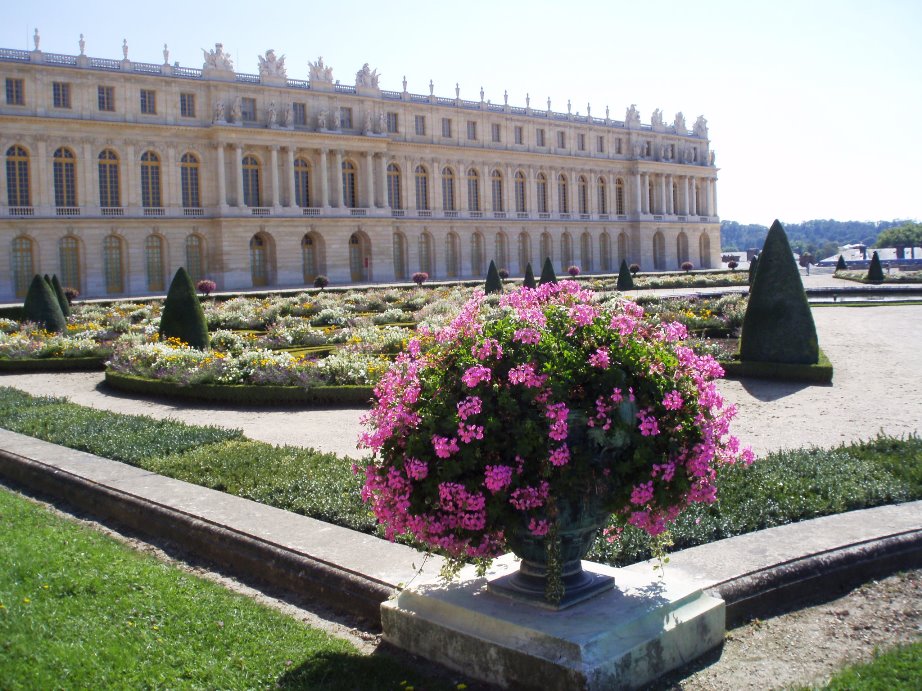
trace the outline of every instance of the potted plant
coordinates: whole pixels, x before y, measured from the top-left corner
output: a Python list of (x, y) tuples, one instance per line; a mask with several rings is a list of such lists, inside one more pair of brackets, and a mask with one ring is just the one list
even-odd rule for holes
[(723, 372), (711, 357), (699, 357), (683, 343), (687, 333), (681, 324), (645, 323), (642, 308), (629, 301), (604, 306), (575, 282), (565, 281), (488, 297), (478, 290), (449, 327), (411, 341), (375, 389), (376, 402), (366, 418), (362, 443), (374, 453), (365, 471), (364, 495), (390, 540), (407, 533), (448, 557), (449, 571), (471, 560), (483, 574), (492, 558), (511, 549), (524, 559), (512, 585), (518, 594), (560, 607), (585, 598), (601, 585), (582, 571), (580, 562), (601, 527), (614, 515), (614, 532), (628, 523), (657, 536), (690, 502), (714, 502), (716, 466), (752, 458), (727, 431), (734, 409), (723, 405), (713, 380)]

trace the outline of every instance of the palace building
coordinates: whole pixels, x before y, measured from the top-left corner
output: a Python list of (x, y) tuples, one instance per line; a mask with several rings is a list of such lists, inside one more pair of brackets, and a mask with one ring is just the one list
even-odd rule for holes
[(258, 59), (258, 74), (237, 73), (221, 43), (205, 52), (201, 70), (170, 64), (166, 45), (162, 64), (132, 62), (125, 42), (122, 59), (88, 58), (82, 36), (78, 56), (42, 52), (37, 31), (34, 51), (1, 49), (0, 146), (5, 165), (0, 166), (0, 301), (21, 300), (34, 273), (54, 274), (85, 297), (161, 294), (178, 266), (185, 266), (194, 279), (211, 278), (221, 290), (309, 287), (320, 273), (334, 284), (405, 281), (421, 270), (433, 279), (482, 278), (491, 259), (514, 276), (523, 274), (529, 261), (537, 273), (547, 255), (559, 273), (576, 264), (583, 273), (616, 272), (622, 258), (646, 271), (679, 269), (686, 260), (698, 268), (720, 266), (720, 233), (715, 188), (717, 170), (703, 116), (689, 130), (681, 112), (667, 125), (658, 109), (645, 125), (633, 105), (622, 120), (575, 114), (534, 107), (528, 98), (525, 107), (480, 100), (436, 96), (431, 81), (428, 94), (382, 90), (377, 73), (366, 64), (343, 85), (321, 58), (309, 65), (309, 80), (289, 79), (283, 57), (269, 51)]

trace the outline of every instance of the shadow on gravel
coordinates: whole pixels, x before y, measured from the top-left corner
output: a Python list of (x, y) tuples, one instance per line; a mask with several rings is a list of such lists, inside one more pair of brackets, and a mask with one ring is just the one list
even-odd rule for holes
[(740, 383), (745, 391), (759, 401), (768, 402), (776, 401), (799, 392), (805, 389), (813, 387), (832, 388), (832, 383), (823, 384), (800, 382), (783, 382), (752, 379), (739, 379)]

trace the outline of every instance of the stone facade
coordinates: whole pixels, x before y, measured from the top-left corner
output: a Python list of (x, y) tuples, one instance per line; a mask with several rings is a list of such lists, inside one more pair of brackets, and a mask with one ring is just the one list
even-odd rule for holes
[(615, 273), (623, 257), (645, 270), (677, 270), (685, 260), (700, 268), (720, 266), (720, 239), (715, 187), (717, 173), (703, 116), (689, 130), (681, 113), (668, 125), (658, 109), (645, 126), (633, 104), (622, 121), (565, 112), (513, 106), (477, 100), (435, 96), (433, 83), (426, 95), (380, 89), (378, 73), (366, 64), (355, 73), (355, 86), (341, 84), (321, 58), (309, 64), (310, 82), (288, 78), (285, 58), (270, 50), (258, 58), (258, 75), (238, 73), (221, 44), (205, 52), (201, 70), (171, 65), (166, 45), (163, 65), (131, 62), (124, 43), (122, 60), (87, 58), (82, 39), (78, 56), (29, 51), (0, 49), (0, 69), (6, 92), (0, 96), (0, 238), (0, 302), (18, 299), (34, 273), (55, 273), (87, 298), (162, 293), (173, 272), (183, 264), (195, 278), (212, 278), (222, 290), (310, 285), (317, 274), (328, 275), (331, 284), (406, 281), (416, 271), (426, 271), (433, 279), (482, 278), (491, 259), (514, 276), (523, 274), (529, 261), (537, 272), (548, 255), (559, 273), (576, 264), (585, 273)]

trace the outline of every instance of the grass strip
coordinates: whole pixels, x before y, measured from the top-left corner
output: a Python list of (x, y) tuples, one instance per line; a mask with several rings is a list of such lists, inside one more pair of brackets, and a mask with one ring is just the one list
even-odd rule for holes
[(0, 518), (5, 528), (0, 547), (0, 667), (3, 689), (74, 688), (223, 688), (397, 689), (412, 683), (417, 688), (438, 688), (437, 684), (408, 672), (392, 658), (363, 656), (349, 644), (206, 580), (136, 552), (107, 536), (59, 516), (7, 490), (0, 488)]
[(896, 689), (918, 689), (922, 680), (922, 642), (917, 642), (892, 649), (878, 654), (869, 662), (850, 666), (833, 676), (824, 688), (830, 691), (892, 691)]

